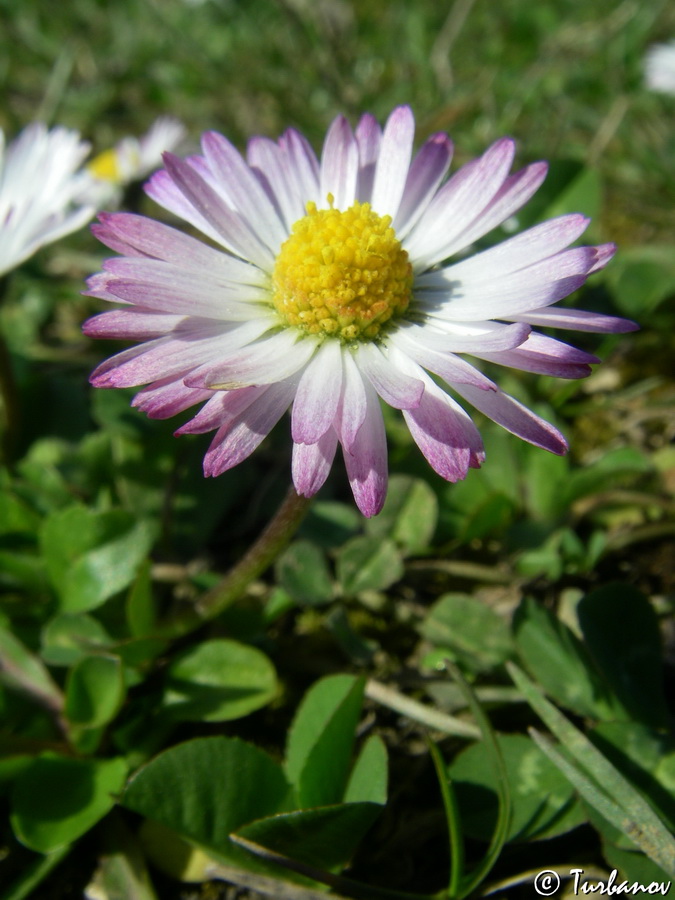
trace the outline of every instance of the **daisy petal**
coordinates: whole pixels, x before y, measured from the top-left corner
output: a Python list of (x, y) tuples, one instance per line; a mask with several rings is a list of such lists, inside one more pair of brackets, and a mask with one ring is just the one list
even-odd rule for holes
[(409, 168), (414, 134), (414, 119), (410, 107), (402, 106), (392, 112), (385, 126), (376, 165), (371, 204), (373, 209), (380, 215), (395, 217), (403, 195)]
[(403, 239), (424, 212), (448, 170), (453, 152), (453, 144), (445, 134), (441, 133), (431, 136), (419, 151), (410, 167), (400, 204), (393, 224), (399, 239)]
[(562, 342), (546, 336), (532, 333), (524, 344), (516, 349), (493, 353), (476, 353), (478, 357), (498, 364), (535, 373), (564, 378), (586, 378), (591, 372), (590, 365), (601, 361), (596, 357)]
[(495, 392), (483, 392), (469, 385), (453, 385), (454, 390), (488, 417), (512, 433), (526, 441), (561, 456), (567, 452), (568, 446), (564, 438), (556, 428), (542, 419), (513, 398), (499, 390)]
[(292, 435), (295, 443), (312, 444), (317, 442), (332, 425), (337, 410), (342, 382), (342, 349), (338, 341), (326, 341), (315, 354), (301, 375), (292, 413)]
[(209, 399), (213, 393), (209, 391), (201, 391), (186, 387), (180, 379), (166, 378), (157, 381), (140, 391), (134, 398), (131, 405), (145, 412), (150, 418), (161, 419), (169, 418), (197, 404)]
[(551, 309), (547, 307), (539, 309), (529, 310), (525, 316), (509, 316), (511, 320), (518, 321), (525, 318), (534, 325), (567, 329), (572, 329), (584, 332), (607, 333), (620, 333), (638, 330), (640, 326), (629, 320), (607, 315), (568, 308), (559, 308)]
[(432, 383), (428, 383), (422, 401), (417, 409), (404, 411), (404, 417), (414, 440), (434, 470), (442, 477), (452, 483), (465, 478), (470, 467), (478, 467), (484, 459), (483, 445), (478, 431), (467, 414), (451, 398)]
[(371, 202), (375, 173), (375, 169), (379, 153), (382, 135), (381, 129), (375, 118), (369, 114), (365, 114), (360, 120), (355, 131), (355, 137), (357, 144), (359, 156), (359, 166), (356, 195), (357, 199), (361, 202)]
[(419, 405), (424, 389), (424, 383), (420, 380), (405, 374), (394, 362), (396, 358), (391, 351), (386, 355), (381, 348), (374, 344), (363, 344), (356, 352), (356, 361), (359, 369), (364, 372), (379, 395), (387, 403), (394, 408), (403, 409), (415, 408)]
[(286, 157), (275, 142), (265, 138), (254, 138), (249, 143), (247, 156), (249, 164), (269, 196), (270, 200), (278, 211), (286, 228), (286, 232), (290, 232), (292, 225), (305, 214), (301, 196), (293, 182)]
[(193, 205), (202, 218), (213, 227), (226, 247), (233, 249), (236, 254), (251, 261), (267, 272), (275, 260), (268, 248), (247, 225), (240, 215), (226, 205), (218, 195), (188, 163), (166, 152), (164, 159), (166, 170), (184, 195)]
[(202, 139), (202, 146), (205, 157), (217, 180), (228, 185), (230, 196), (237, 210), (262, 239), (271, 251), (276, 252), (287, 236), (284, 228), (273, 206), (250, 168), (230, 142), (217, 132), (207, 132)]
[(388, 472), (387, 450), (383, 419), (376, 393), (369, 384), (364, 383), (366, 398), (366, 415), (349, 451), (343, 444), (343, 453), (348, 476), (356, 503), (364, 516), (371, 517), (381, 511), (386, 495)]
[(358, 150), (350, 125), (343, 116), (338, 116), (331, 125), (326, 136), (321, 159), (321, 185), (320, 189), (322, 206), (326, 203), (326, 198), (329, 194), (333, 196), (334, 208), (345, 211), (354, 203), (358, 170)]
[(292, 457), (292, 477), (296, 491), (302, 496), (310, 497), (317, 493), (324, 483), (330, 471), (337, 447), (337, 435), (333, 429), (329, 429), (317, 442), (310, 444), (294, 443)]
[(259, 445), (269, 433), (289, 407), (297, 384), (291, 379), (267, 386), (264, 390), (246, 410), (218, 430), (204, 458), (204, 473), (206, 477), (214, 477), (234, 467), (248, 457)]
[(348, 451), (352, 448), (357, 434), (363, 423), (367, 412), (367, 405), (366, 390), (363, 379), (351, 353), (347, 352), (342, 355), (343, 367), (343, 378), (341, 394), (335, 419), (335, 427), (340, 441), (344, 448)]

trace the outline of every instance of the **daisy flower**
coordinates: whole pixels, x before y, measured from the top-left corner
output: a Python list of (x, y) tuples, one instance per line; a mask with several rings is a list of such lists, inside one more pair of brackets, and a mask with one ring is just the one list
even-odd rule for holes
[(647, 51), (644, 64), (645, 72), (645, 82), (647, 87), (652, 90), (675, 95), (675, 41), (670, 43), (652, 45)]
[(81, 140), (77, 132), (58, 127), (48, 130), (43, 123), (35, 123), (28, 126), (5, 148), (4, 134), (0, 128), (0, 277), (31, 256), (40, 248), (85, 225), (95, 213), (95, 206), (79, 198), (86, 176), (79, 169), (89, 150), (89, 145)]
[(174, 151), (187, 134), (181, 122), (168, 116), (158, 118), (144, 136), (140, 138), (129, 136), (122, 139), (112, 148), (101, 153), (92, 159), (87, 166), (87, 171), (93, 177), (89, 189), (89, 194), (98, 206), (117, 198), (120, 193), (120, 188), (136, 180), (143, 178), (161, 165), (163, 151)]
[(204, 459), (204, 475), (215, 477), (246, 459), (289, 409), (293, 443), (292, 476), (298, 494), (311, 497), (324, 484), (340, 444), (356, 503), (365, 516), (375, 515), (383, 506), (387, 483), (387, 449), (380, 400), (401, 411), (415, 441), (435, 471), (453, 483), (484, 462), (482, 438), (461, 402), (467, 402), (524, 440), (560, 455), (567, 450), (563, 435), (509, 395), (468, 360), (468, 356), (533, 372), (575, 379), (588, 374), (595, 357), (534, 330), (540, 325), (610, 333), (633, 329), (625, 320), (552, 305), (582, 285), (589, 274), (602, 268), (614, 253), (613, 245), (570, 247), (589, 223), (582, 214), (565, 215), (536, 226), (489, 249), (468, 255), (474, 243), (510, 217), (533, 195), (547, 174), (540, 161), (510, 175), (515, 143), (505, 137), (446, 180), (453, 148), (445, 133), (431, 136), (413, 158), (414, 120), (409, 107), (395, 108), (383, 129), (366, 113), (353, 132), (345, 117), (337, 117), (328, 130), (319, 160), (304, 136), (291, 128), (276, 142), (260, 136), (250, 141), (245, 160), (225, 137), (211, 131), (202, 138), (202, 154), (183, 159), (167, 153), (164, 167), (145, 186), (150, 197), (200, 231), (207, 242), (148, 218), (123, 213), (103, 215), (94, 229), (99, 239), (122, 256), (106, 260), (103, 272), (90, 278), (88, 294), (123, 306), (90, 319), (83, 328), (92, 337), (141, 341), (103, 363), (91, 376), (95, 387), (144, 386), (132, 403), (152, 417), (167, 418), (202, 403), (202, 407), (176, 434), (216, 432)]

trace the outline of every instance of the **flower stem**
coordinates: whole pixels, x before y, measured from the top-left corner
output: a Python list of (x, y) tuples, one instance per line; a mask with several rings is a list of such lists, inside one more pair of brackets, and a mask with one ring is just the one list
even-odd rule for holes
[(214, 618), (244, 594), (247, 587), (269, 567), (290, 542), (301, 523), (311, 504), (311, 498), (302, 497), (291, 487), (277, 512), (259, 537), (242, 558), (224, 577), (217, 585), (199, 597), (188, 615), (179, 616), (170, 623), (171, 632), (175, 635), (189, 632), (204, 622)]

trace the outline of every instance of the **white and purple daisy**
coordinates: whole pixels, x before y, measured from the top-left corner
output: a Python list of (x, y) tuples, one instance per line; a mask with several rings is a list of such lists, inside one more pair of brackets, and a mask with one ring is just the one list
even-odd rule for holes
[(89, 177), (79, 168), (89, 151), (89, 145), (81, 140), (77, 132), (60, 127), (49, 130), (43, 123), (34, 123), (26, 127), (5, 149), (4, 134), (0, 128), (0, 277), (19, 265), (42, 247), (84, 226), (95, 214), (95, 206), (79, 196)]
[(380, 400), (401, 410), (413, 437), (434, 470), (450, 482), (462, 479), (485, 458), (480, 434), (465, 410), (431, 375), (437, 376), (458, 396), (522, 439), (560, 455), (568, 449), (561, 433), (511, 397), (465, 358), (469, 356), (533, 372), (575, 379), (587, 375), (595, 357), (533, 330), (533, 325), (613, 333), (635, 328), (623, 319), (551, 306), (578, 288), (613, 256), (614, 245), (570, 247), (589, 224), (583, 215), (571, 214), (547, 221), (482, 252), (466, 255), (474, 243), (519, 210), (543, 182), (547, 166), (540, 161), (510, 175), (515, 142), (502, 138), (446, 181), (453, 147), (445, 133), (431, 136), (413, 158), (414, 119), (410, 108), (400, 106), (381, 129), (373, 117), (364, 114), (354, 132), (343, 116), (330, 126), (319, 161), (304, 136), (290, 129), (276, 142), (259, 136), (250, 142), (245, 160), (224, 137), (211, 131), (202, 138), (203, 155), (181, 159), (165, 153), (165, 166), (145, 186), (150, 197), (204, 234), (209, 244), (151, 219), (123, 213), (103, 215), (94, 229), (99, 239), (118, 253), (89, 281), (89, 295), (124, 305), (91, 318), (83, 327), (90, 336), (141, 341), (103, 363), (91, 376), (97, 387), (144, 386), (132, 403), (152, 417), (167, 418), (202, 403), (201, 409), (176, 434), (216, 432), (204, 459), (204, 475), (216, 476), (246, 459), (290, 408), (293, 482), (299, 495), (313, 496), (326, 480), (339, 443), (356, 503), (366, 517), (381, 510), (387, 487), (387, 450)]

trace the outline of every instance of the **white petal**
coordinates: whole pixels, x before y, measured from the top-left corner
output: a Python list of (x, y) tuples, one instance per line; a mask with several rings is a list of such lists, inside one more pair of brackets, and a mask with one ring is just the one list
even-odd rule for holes
[(275, 142), (265, 138), (258, 137), (251, 140), (248, 147), (248, 158), (249, 164), (267, 191), (271, 200), (278, 209), (286, 228), (286, 233), (289, 233), (294, 223), (305, 215), (304, 202), (293, 179), (286, 156)]
[(381, 129), (375, 118), (369, 114), (364, 114), (356, 127), (355, 136), (359, 153), (359, 169), (357, 183), (356, 198), (362, 202), (371, 202), (375, 173), (375, 169), (379, 153), (382, 135)]
[(418, 406), (424, 391), (424, 383), (403, 373), (395, 363), (395, 349), (388, 353), (372, 343), (367, 343), (360, 346), (356, 352), (356, 359), (358, 367), (368, 378), (379, 395), (386, 403), (395, 408), (402, 409), (410, 409)]
[(324, 144), (321, 161), (321, 205), (326, 206), (328, 193), (334, 197), (334, 208), (344, 211), (353, 205), (356, 193), (356, 185), (358, 170), (358, 149), (349, 124), (343, 116), (339, 116), (333, 122), (328, 130)]
[(218, 233), (220, 242), (233, 249), (236, 254), (251, 261), (265, 271), (269, 271), (274, 264), (274, 255), (251, 229), (242, 217), (227, 205), (219, 195), (197, 172), (188, 162), (167, 153), (163, 156), (167, 171), (183, 193), (194, 206), (198, 212)]
[(244, 218), (252, 229), (274, 254), (288, 235), (278, 215), (258, 181), (238, 152), (226, 138), (216, 132), (207, 132), (202, 139), (202, 148), (213, 173), (220, 182), (227, 185), (227, 190), (237, 210)]
[(367, 411), (366, 391), (363, 379), (357, 365), (350, 352), (344, 352), (343, 357), (343, 378), (341, 395), (335, 422), (335, 427), (341, 444), (349, 451), (363, 422)]
[(339, 404), (342, 382), (342, 352), (340, 342), (328, 339), (321, 346), (301, 375), (292, 411), (292, 436), (295, 443), (314, 444), (331, 427)]
[(389, 215), (393, 219), (396, 215), (404, 190), (409, 170), (415, 126), (413, 114), (409, 107), (401, 106), (392, 112), (385, 126), (376, 167), (371, 204), (374, 211), (381, 216)]
[(242, 348), (227, 358), (201, 367), (186, 378), (186, 383), (194, 387), (219, 390), (233, 390), (253, 384), (270, 384), (288, 378), (303, 368), (317, 349), (318, 343), (311, 338), (299, 339), (297, 333), (288, 329)]

